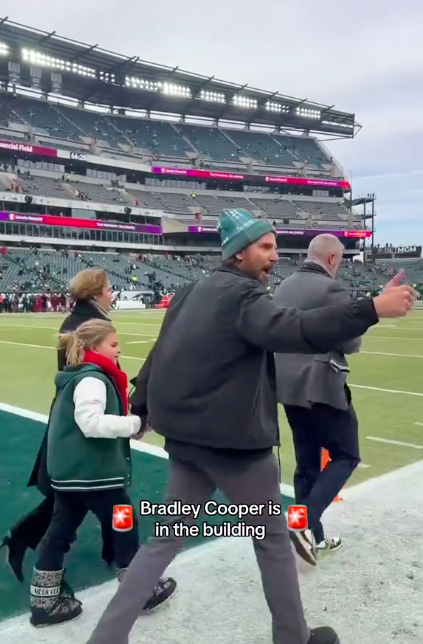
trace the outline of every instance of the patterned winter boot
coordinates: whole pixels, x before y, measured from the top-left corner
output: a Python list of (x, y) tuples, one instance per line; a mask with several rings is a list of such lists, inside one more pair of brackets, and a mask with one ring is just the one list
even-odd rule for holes
[(30, 622), (33, 626), (38, 627), (59, 624), (73, 619), (79, 616), (82, 611), (82, 605), (80, 601), (74, 598), (73, 592), (63, 579), (65, 570), (55, 571), (41, 571), (34, 568), (31, 581), (30, 592), (31, 617)]
[[(175, 580), (169, 577), (160, 579), (152, 595), (143, 608), (143, 611), (151, 612), (158, 608), (163, 606), (171, 597), (176, 590), (177, 584)], [(117, 569), (117, 578), (120, 583), (124, 574), (127, 569), (125, 568)]]

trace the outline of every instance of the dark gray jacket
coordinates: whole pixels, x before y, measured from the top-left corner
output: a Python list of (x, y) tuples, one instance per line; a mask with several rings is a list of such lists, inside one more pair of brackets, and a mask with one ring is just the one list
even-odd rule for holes
[[(321, 403), (345, 411), (348, 407), (345, 391), (345, 386), (349, 369), (346, 355), (359, 352), (361, 344), (361, 337), (339, 343), (334, 336), (330, 352), (305, 355), (291, 353), (275, 356), (277, 379), (277, 389), (278, 403), (309, 408), (315, 403)], [(275, 292), (274, 300), (277, 305), (284, 307), (295, 307), (302, 311), (351, 302), (352, 298), (340, 282), (333, 278), (319, 265), (306, 261), (302, 268), (282, 282)]]
[(379, 322), (372, 299), (361, 300), (305, 312), (278, 306), (259, 282), (242, 272), (222, 267), (196, 284), (181, 304), (177, 315), (169, 316), (169, 323), (154, 348), (147, 384), (147, 408), (151, 423), (157, 433), (168, 439), (194, 445), (225, 450), (256, 450), (269, 448), (279, 444), (274, 352), (285, 353), (295, 351), (307, 354), (325, 353), (333, 347), (361, 335), (371, 326)]

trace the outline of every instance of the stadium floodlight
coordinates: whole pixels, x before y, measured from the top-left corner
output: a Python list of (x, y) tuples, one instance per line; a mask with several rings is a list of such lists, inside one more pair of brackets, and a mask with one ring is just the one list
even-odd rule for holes
[(139, 89), (147, 91), (157, 92), (159, 88), (159, 84), (156, 82), (137, 78), (133, 77), (125, 77), (125, 86), (135, 89)]
[(258, 107), (258, 103), (257, 99), (255, 99), (248, 97), (240, 95), (235, 95), (233, 98), (233, 103), (235, 106), (250, 109), (254, 109), (255, 111)]
[(226, 99), (225, 94), (213, 91), (201, 90), (199, 97), (199, 99), (210, 102), (222, 103), (226, 103)]
[(107, 83), (111, 83), (115, 84), (116, 80), (115, 74), (107, 72), (101, 71), (100, 70), (99, 75), (100, 80)]
[(96, 78), (96, 70), (82, 65), (61, 59), (49, 56), (33, 50), (22, 49), (22, 57), (24, 61), (36, 66), (48, 68), (72, 73), (91, 78)]
[(0, 42), (0, 56), (7, 56), (9, 53), (9, 48), (7, 44), (5, 43)]
[(168, 83), (158, 83), (160, 89), (162, 93), (177, 97), (184, 98), (191, 98), (192, 94), (189, 87)]
[(321, 117), (321, 111), (319, 110), (311, 109), (303, 107), (297, 107), (296, 110), (297, 116), (308, 119), (315, 119), (319, 120)]
[(269, 101), (267, 101), (265, 106), (267, 110), (274, 112), (281, 113), (289, 113), (290, 109), (289, 106), (284, 105), (280, 103)]
[(327, 120), (322, 120), (322, 125), (327, 125), (339, 128), (352, 129), (354, 129), (354, 124), (350, 123), (346, 123), (338, 122)]

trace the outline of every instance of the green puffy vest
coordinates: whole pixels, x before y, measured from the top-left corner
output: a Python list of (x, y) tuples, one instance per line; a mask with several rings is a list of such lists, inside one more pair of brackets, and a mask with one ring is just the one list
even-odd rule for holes
[(112, 439), (98, 438), (87, 438), (75, 422), (73, 396), (76, 385), (85, 377), (94, 377), (104, 382), (107, 390), (107, 402), (105, 414), (123, 416), (123, 407), (121, 399), (113, 382), (101, 369), (92, 364), (85, 364), (74, 367), (65, 367), (64, 371), (57, 374), (55, 381), (57, 392), (50, 416), (48, 428), (47, 461), (47, 469), (53, 489), (59, 491), (92, 491), (128, 487), (131, 481), (131, 455), (129, 439), (124, 437)]

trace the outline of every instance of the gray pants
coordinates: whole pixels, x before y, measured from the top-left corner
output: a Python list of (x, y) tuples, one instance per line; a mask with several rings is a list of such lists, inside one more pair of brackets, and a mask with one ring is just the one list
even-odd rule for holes
[[(262, 540), (253, 539), (254, 548), (261, 575), (264, 592), (272, 616), (274, 644), (308, 644), (310, 633), (305, 620), (299, 588), (298, 577), (285, 517), (270, 515), (266, 512), (263, 516), (246, 516), (241, 519), (250, 525), (266, 525), (266, 537)], [(204, 504), (218, 488), (232, 504), (267, 504), (270, 499), (276, 505), (280, 504), (280, 475), (277, 460), (273, 454), (259, 460), (242, 465), (231, 462), (206, 465), (197, 465), (170, 458), (170, 476), (165, 502), (180, 500), (184, 503)], [(128, 644), (128, 637), (137, 618), (162, 574), (174, 559), (183, 542), (183, 538), (176, 538), (170, 529), (171, 537), (155, 537), (148, 543), (142, 546), (132, 561), (115, 595), (111, 600), (87, 644)], [(187, 525), (196, 524), (195, 519), (188, 517), (173, 517), (160, 522), (169, 526), (181, 520)]]

